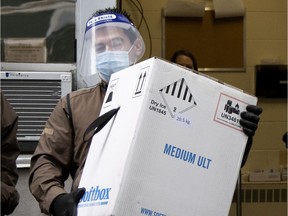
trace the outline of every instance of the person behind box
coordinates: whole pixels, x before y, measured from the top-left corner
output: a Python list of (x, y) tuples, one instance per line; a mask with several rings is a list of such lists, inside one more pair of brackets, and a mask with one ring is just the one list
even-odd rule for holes
[(0, 91), (1, 97), (1, 215), (8, 215), (13, 213), (19, 202), (20, 197), (18, 192), (16, 188), (15, 189), (18, 179), (18, 174), (16, 164), (16, 160), (20, 152), (20, 151), (16, 135), (18, 124), (18, 117), (16, 113), (4, 95), (2, 91)]
[[(69, 94), (61, 99), (51, 114), (46, 124), (36, 149), (31, 160), (31, 167), (29, 179), (29, 183), (30, 191), (39, 203), (41, 211), (47, 214), (51, 214), (57, 216), (73, 216), (77, 215), (77, 206), (79, 201), (85, 192), (85, 188), (78, 188), (91, 141), (85, 141), (83, 137), (88, 127), (99, 115), (106, 90), (111, 74), (135, 64), (143, 55), (145, 50), (145, 46), (142, 37), (136, 28), (126, 12), (113, 8), (97, 11), (87, 22), (82, 53), (78, 70), (81, 76), (81, 86), (90, 88), (80, 89)], [(245, 134), (252, 138), (257, 128), (261, 108), (254, 106), (247, 106), (248, 111), (242, 113), (241, 123)], [(71, 191), (65, 192), (64, 185), (70, 174), (73, 180)], [(98, 74), (102, 80), (98, 83), (98, 79)]]
[(198, 71), (198, 68), (196, 59), (193, 54), (189, 51), (184, 49), (181, 49), (174, 52), (171, 58), (171, 62), (173, 62), (182, 66)]

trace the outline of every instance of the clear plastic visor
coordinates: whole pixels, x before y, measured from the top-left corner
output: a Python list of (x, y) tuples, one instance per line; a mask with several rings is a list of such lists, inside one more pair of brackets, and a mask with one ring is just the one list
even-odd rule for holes
[(97, 84), (100, 80), (99, 76), (99, 72), (96, 65), (98, 55), (107, 51), (124, 51), (128, 52), (130, 65), (135, 64), (143, 55), (145, 51), (145, 47), (144, 42), (142, 37), (138, 31), (134, 26), (124, 23), (117, 23), (107, 23), (97, 26), (90, 28), (85, 34), (84, 39), (78, 72), (80, 75), (80, 84), (78, 81), (79, 88), (86, 87), (90, 87)]

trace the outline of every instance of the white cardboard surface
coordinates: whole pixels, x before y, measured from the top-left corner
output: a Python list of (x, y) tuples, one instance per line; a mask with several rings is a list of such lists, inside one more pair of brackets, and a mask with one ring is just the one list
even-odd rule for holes
[(231, 87), (160, 59), (156, 58), (151, 58), (113, 75), (109, 84), (101, 113), (105, 113), (110, 110), (120, 106), (120, 110), (114, 118), (93, 138), (84, 170), (79, 187), (86, 187), (86, 192), (78, 206), (78, 215), (117, 216), (144, 215), (167, 216), (190, 215), (205, 216), (210, 215), (219, 216), (228, 215), (247, 139), (239, 124), (240, 112), (245, 110), (247, 104), (256, 104), (257, 98)]

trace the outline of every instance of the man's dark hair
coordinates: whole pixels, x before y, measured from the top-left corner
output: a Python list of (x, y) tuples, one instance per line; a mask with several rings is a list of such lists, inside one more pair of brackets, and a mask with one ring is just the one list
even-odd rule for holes
[(107, 8), (98, 10), (93, 14), (91, 18), (94, 16), (97, 16), (102, 14), (113, 13), (118, 13), (124, 15), (130, 22), (134, 24), (131, 18), (130, 19), (130, 15), (124, 10), (121, 10), (115, 7), (113, 8)]
[[(134, 24), (130, 16), (125, 10), (121, 10), (117, 8), (113, 7), (115, 8), (107, 8), (98, 10), (93, 14), (91, 18), (95, 16), (98, 16), (103, 14), (112, 13), (116, 13), (121, 14), (127, 18), (130, 22)], [(137, 38), (135, 31), (134, 32), (133, 28), (128, 28), (130, 29), (123, 29), (124, 32), (128, 37), (132, 45)]]
[(172, 60), (170, 61), (175, 63), (178, 56), (183, 55), (188, 57), (192, 60), (193, 64), (193, 68), (194, 70), (198, 70), (197, 62), (195, 57), (194, 56), (190, 51), (183, 49), (177, 51), (172, 55), (171, 59)]

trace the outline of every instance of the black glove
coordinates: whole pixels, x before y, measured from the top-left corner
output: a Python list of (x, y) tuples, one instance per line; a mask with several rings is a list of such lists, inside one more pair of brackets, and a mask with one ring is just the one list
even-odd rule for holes
[(248, 105), (246, 108), (247, 111), (243, 111), (241, 114), (240, 124), (243, 128), (243, 132), (248, 136), (248, 138), (244, 154), (241, 167), (243, 167), (246, 162), (250, 150), (253, 142), (253, 137), (258, 127), (258, 123), (260, 119), (259, 115), (262, 113), (262, 108), (254, 105)]
[(86, 191), (85, 188), (78, 188), (78, 189), (70, 193), (66, 194), (62, 194), (55, 198), (51, 206), (51, 213), (55, 216), (77, 216), (77, 207), (78, 203), (85, 192)]
[(243, 128), (243, 132), (249, 137), (253, 137), (258, 127), (258, 123), (260, 119), (259, 115), (262, 113), (262, 108), (254, 105), (248, 105), (246, 108), (247, 111), (243, 111), (241, 114), (240, 124)]

